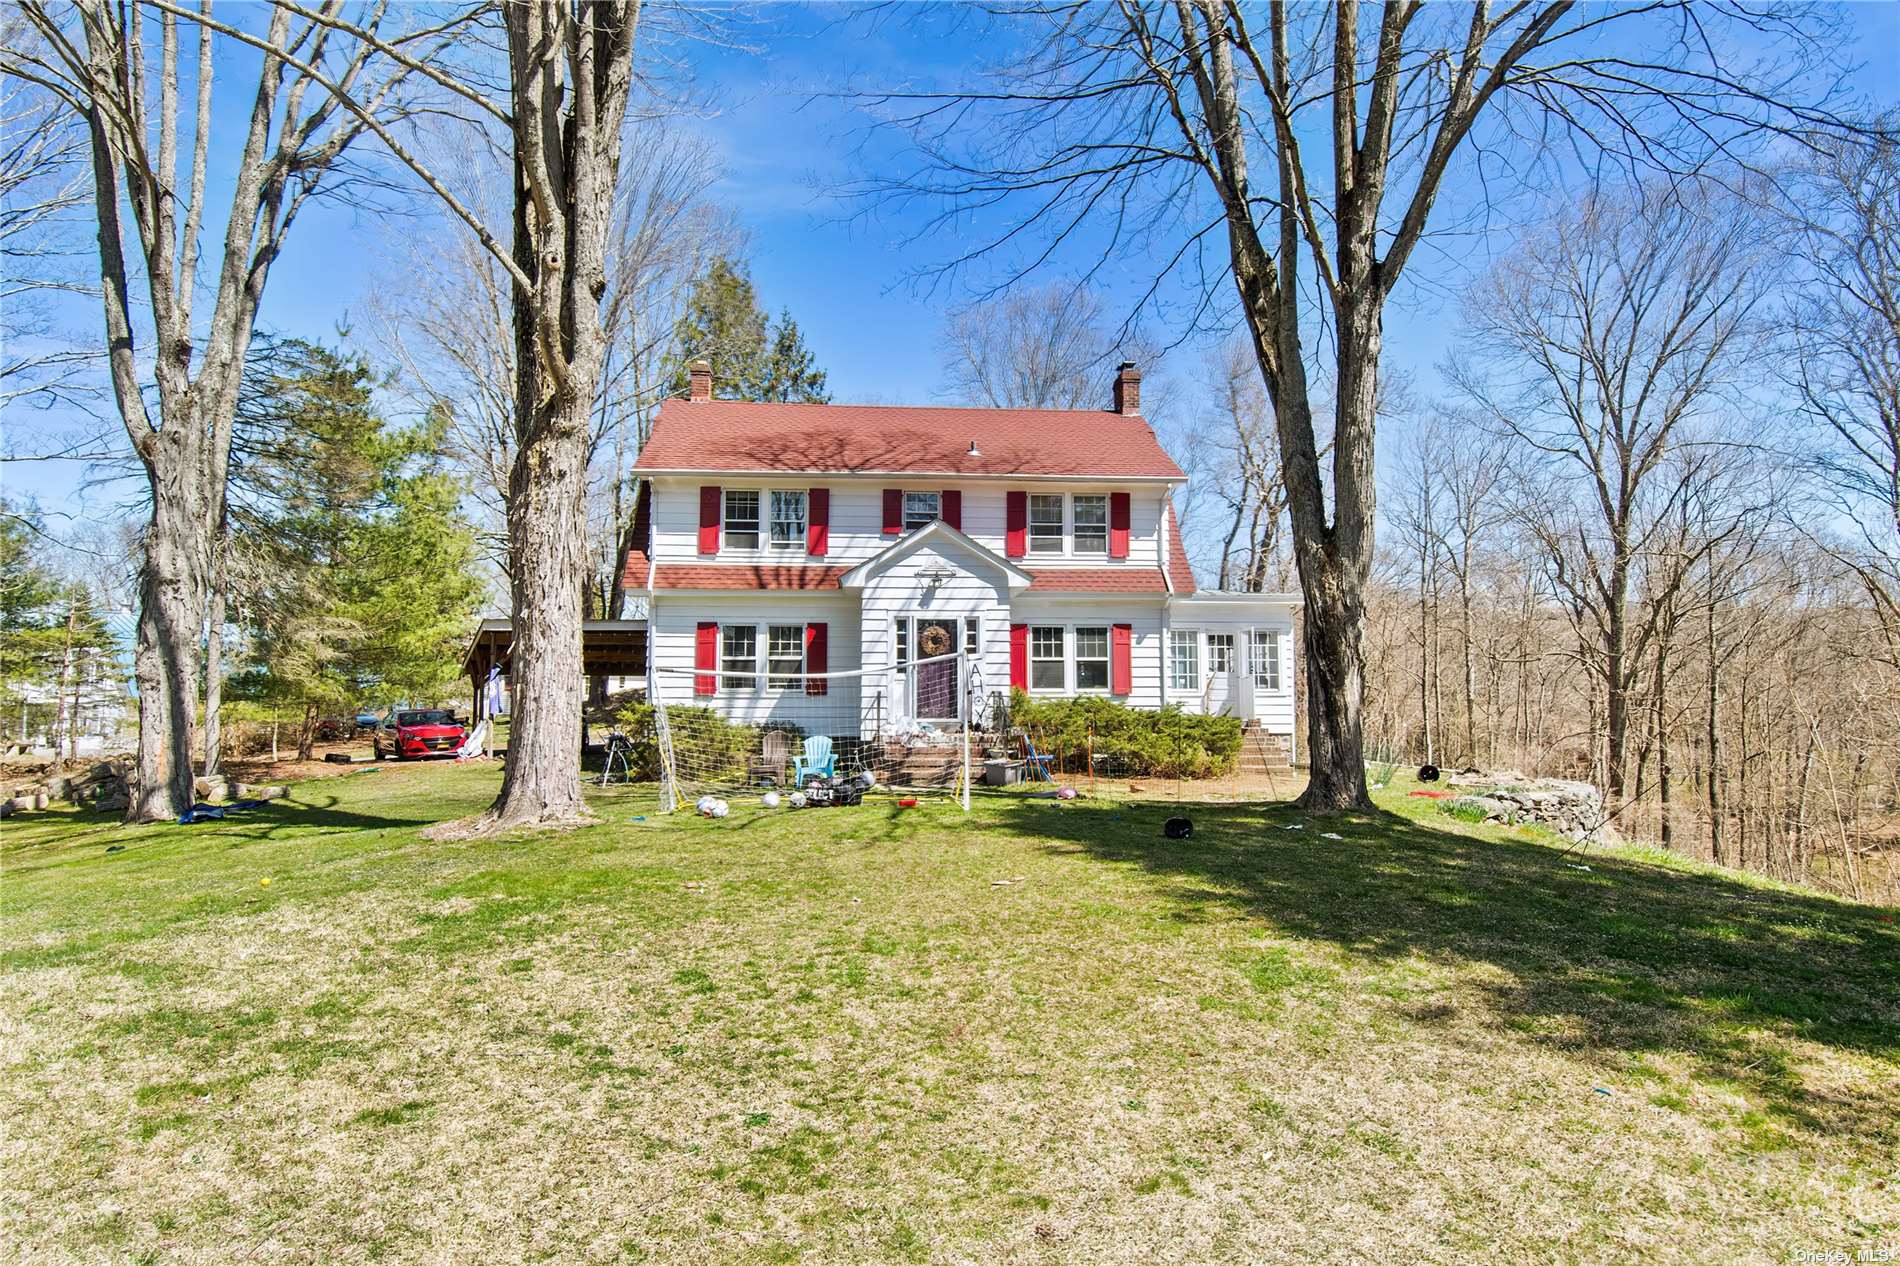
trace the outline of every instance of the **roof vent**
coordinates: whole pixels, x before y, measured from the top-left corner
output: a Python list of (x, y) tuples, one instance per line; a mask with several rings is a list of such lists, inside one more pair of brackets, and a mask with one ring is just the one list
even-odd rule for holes
[(973, 457), (981, 457), (982, 455), (975, 439), (971, 439), (966, 456)]

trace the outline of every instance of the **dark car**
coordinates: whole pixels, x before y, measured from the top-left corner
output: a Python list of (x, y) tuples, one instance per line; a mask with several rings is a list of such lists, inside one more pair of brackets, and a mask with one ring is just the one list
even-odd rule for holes
[(449, 709), (403, 709), (391, 712), (376, 733), (373, 742), (376, 759), (403, 759), (454, 755), (466, 739), (466, 730)]

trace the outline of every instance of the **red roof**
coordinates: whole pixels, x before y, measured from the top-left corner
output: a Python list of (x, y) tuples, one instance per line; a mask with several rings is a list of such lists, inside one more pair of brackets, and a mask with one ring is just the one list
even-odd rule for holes
[(1032, 571), (1029, 592), (1036, 593), (1060, 592), (1126, 594), (1165, 594), (1166, 586), (1159, 570), (1145, 567), (1125, 568), (1069, 568)]
[(664, 401), (635, 469), (652, 471), (859, 473), (1186, 478), (1141, 417), (1104, 410), (1055, 410), (671, 400)]
[(654, 587), (659, 590), (697, 589), (705, 590), (840, 590), (840, 579), (849, 568), (839, 566), (689, 564), (662, 564), (656, 570)]
[(645, 589), (647, 582), (650, 562), (649, 555), (643, 550), (631, 548), (626, 553), (622, 576), (622, 587), (628, 589)]
[(1167, 529), (1169, 536), (1169, 554), (1167, 562), (1167, 569), (1175, 594), (1185, 596), (1194, 594), (1198, 589), (1188, 557), (1175, 507), (1170, 497), (1166, 506)]

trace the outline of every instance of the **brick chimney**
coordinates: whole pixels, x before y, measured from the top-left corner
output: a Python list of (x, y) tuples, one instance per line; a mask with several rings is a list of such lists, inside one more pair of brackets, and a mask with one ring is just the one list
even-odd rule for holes
[(1138, 416), (1140, 412), (1140, 396), (1141, 374), (1134, 362), (1121, 362), (1112, 390), (1112, 410), (1124, 416)]
[(692, 362), (689, 368), (690, 385), (689, 400), (695, 402), (709, 402), (712, 398), (712, 369), (709, 360), (701, 359)]

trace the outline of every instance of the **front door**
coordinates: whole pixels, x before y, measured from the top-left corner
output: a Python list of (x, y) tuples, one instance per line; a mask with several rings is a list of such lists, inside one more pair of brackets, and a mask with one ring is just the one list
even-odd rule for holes
[(939, 658), (954, 656), (958, 648), (956, 620), (924, 617), (915, 619), (915, 654), (919, 661), (915, 671), (915, 698), (914, 715), (917, 719), (936, 722), (956, 720), (959, 716), (957, 696), (958, 662), (955, 658)]

